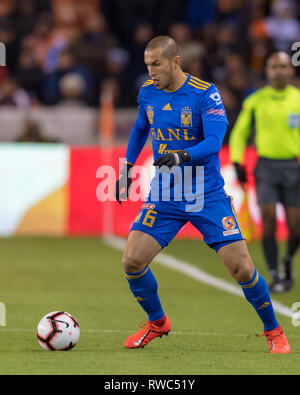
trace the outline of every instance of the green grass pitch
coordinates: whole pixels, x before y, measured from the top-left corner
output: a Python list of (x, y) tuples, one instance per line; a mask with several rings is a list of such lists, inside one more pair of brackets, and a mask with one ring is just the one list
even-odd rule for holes
[[(121, 252), (105, 245), (99, 238), (9, 238), (0, 240), (0, 302), (5, 303), (7, 311), (7, 327), (0, 327), (0, 375), (13, 374), (29, 375), (34, 374), (77, 374), (163, 375), (240, 374), (300, 374), (300, 327), (293, 326), (290, 318), (278, 315), (278, 319), (286, 331), (292, 348), (291, 355), (269, 355), (267, 341), (254, 335), (262, 331), (262, 326), (251, 306), (242, 298), (211, 287), (156, 263), (151, 267), (158, 280), (161, 300), (172, 325), (170, 336), (155, 340), (143, 349), (127, 350), (123, 345), (125, 338), (138, 328), (138, 324), (146, 317), (130, 293), (121, 266)], [(80, 323), (81, 337), (77, 346), (71, 352), (46, 352), (38, 344), (35, 331), (41, 317), (53, 310), (64, 310), (74, 315)], [(192, 264), (213, 275), (234, 283), (216, 254), (200, 241), (175, 240), (164, 252)], [(290, 308), (294, 302), (300, 302), (300, 252), (295, 258), (296, 285), (292, 291), (282, 295), (274, 295), (273, 298)], [(249, 244), (250, 252), (259, 271), (270, 281), (262, 256), (260, 243)], [(285, 246), (281, 245), (281, 254)]]

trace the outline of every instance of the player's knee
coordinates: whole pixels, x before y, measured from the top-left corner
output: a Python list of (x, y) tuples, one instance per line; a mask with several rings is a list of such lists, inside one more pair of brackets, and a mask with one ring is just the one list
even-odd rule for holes
[(235, 280), (240, 283), (244, 283), (251, 281), (254, 271), (255, 270), (250, 267), (245, 266), (245, 267), (240, 268), (235, 275)]
[(143, 270), (145, 266), (143, 260), (135, 254), (133, 253), (124, 253), (122, 261), (123, 268), (125, 272), (130, 273), (137, 273)]
[(251, 259), (249, 255), (245, 253), (240, 255), (240, 256), (236, 258), (236, 262), (232, 265), (232, 271), (231, 273), (234, 279), (238, 282), (249, 282), (251, 279), (253, 275), (255, 270)]

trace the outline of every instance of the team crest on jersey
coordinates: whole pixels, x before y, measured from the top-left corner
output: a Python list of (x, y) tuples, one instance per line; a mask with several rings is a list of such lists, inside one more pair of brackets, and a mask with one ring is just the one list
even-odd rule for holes
[(191, 108), (187, 107), (186, 107), (181, 111), (181, 126), (184, 127), (192, 127), (192, 113)]
[(147, 108), (147, 113), (148, 119), (150, 124), (153, 124), (154, 113), (153, 109), (154, 108), (149, 105)]

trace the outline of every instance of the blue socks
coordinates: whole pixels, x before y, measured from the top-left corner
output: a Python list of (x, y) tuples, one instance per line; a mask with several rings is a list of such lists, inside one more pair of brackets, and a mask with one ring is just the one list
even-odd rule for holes
[(270, 296), (268, 287), (263, 277), (255, 270), (254, 275), (250, 281), (246, 283), (239, 283), (247, 300), (251, 303), (264, 325), (264, 330), (269, 331), (278, 327), (279, 325), (275, 316)]
[[(157, 282), (149, 266), (147, 266), (143, 271), (136, 273), (126, 273), (126, 277), (131, 291), (136, 299), (148, 316), (149, 321), (157, 321), (163, 318), (165, 314), (162, 308), (159, 297), (157, 292), (158, 288)], [(277, 328), (279, 324), (276, 319), (271, 300), (268, 287), (263, 277), (255, 270), (254, 275), (250, 281), (245, 283), (238, 283), (242, 288), (245, 297), (254, 308), (263, 323), (265, 332)]]
[(162, 319), (165, 315), (161, 305), (159, 297), (157, 292), (158, 288), (157, 281), (148, 265), (143, 271), (136, 273), (126, 273), (126, 278), (129, 284), (130, 289), (138, 302), (144, 310), (148, 315), (149, 321), (156, 321)]

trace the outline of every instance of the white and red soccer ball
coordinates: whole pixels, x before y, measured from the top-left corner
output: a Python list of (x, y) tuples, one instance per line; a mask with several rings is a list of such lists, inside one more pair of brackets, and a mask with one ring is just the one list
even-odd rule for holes
[(73, 316), (66, 312), (56, 311), (57, 312), (52, 312), (44, 316), (39, 323), (37, 329), (37, 335), (38, 341), (42, 348), (48, 351), (65, 351), (70, 350), (75, 347), (79, 339), (80, 335), (80, 331), (79, 324)]

